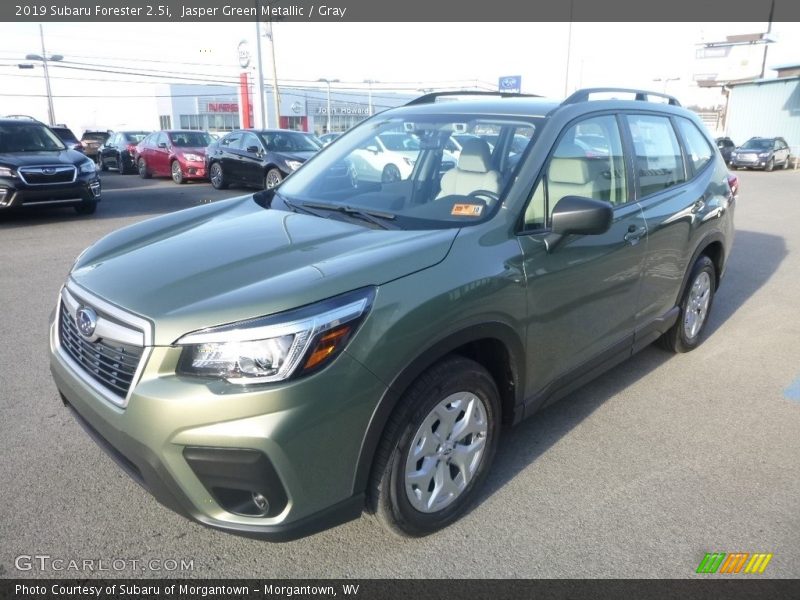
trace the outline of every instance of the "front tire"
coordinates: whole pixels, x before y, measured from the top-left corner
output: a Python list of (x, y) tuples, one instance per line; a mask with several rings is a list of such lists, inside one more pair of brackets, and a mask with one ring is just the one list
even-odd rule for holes
[(74, 206), (75, 211), (80, 215), (90, 215), (96, 213), (97, 204), (97, 200), (83, 200), (81, 203)]
[(391, 183), (396, 182), (401, 180), (401, 174), (399, 168), (393, 164), (387, 164), (382, 171), (381, 180), (382, 183)]
[(283, 174), (280, 170), (276, 168), (271, 168), (266, 174), (264, 182), (264, 189), (270, 189), (276, 186), (281, 183), (284, 178)]
[(173, 160), (171, 164), (171, 174), (173, 181), (177, 184), (184, 184), (186, 181), (183, 175), (182, 170), (180, 164), (178, 160)]
[(477, 492), (486, 477), (495, 453), (500, 433), (501, 411), (499, 394), (495, 381), (483, 366), (469, 359), (453, 356), (433, 366), (416, 380), (400, 400), (397, 408), (388, 423), (375, 459), (368, 495), (368, 508), (385, 527), (398, 535), (414, 537), (427, 535), (447, 526), (463, 515), (477, 496)]
[(138, 173), (142, 179), (151, 179), (152, 175), (147, 168), (146, 164), (144, 159), (140, 158), (137, 163), (138, 169)]
[(715, 291), (716, 271), (713, 263), (708, 256), (702, 255), (697, 260), (693, 266), (680, 306), (680, 314), (677, 322), (661, 337), (659, 341), (663, 348), (673, 352), (680, 353), (689, 352), (698, 346), (702, 338), (712, 306)]
[(765, 167), (765, 171), (769, 172), (773, 171), (774, 167), (774, 159), (770, 158)]
[(219, 162), (215, 162), (210, 166), (209, 173), (209, 178), (213, 187), (218, 190), (227, 189), (228, 185), (227, 181), (225, 179), (224, 173)]

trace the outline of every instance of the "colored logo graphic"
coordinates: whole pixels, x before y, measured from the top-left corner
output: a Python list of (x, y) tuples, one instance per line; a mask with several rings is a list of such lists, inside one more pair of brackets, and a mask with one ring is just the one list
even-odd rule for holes
[(696, 570), (697, 573), (711, 574), (715, 573), (726, 574), (759, 574), (763, 573), (773, 556), (773, 553), (706, 553)]

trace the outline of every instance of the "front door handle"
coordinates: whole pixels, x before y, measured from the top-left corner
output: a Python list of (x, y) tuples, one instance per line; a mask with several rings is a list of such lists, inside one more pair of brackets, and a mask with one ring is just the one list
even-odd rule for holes
[(634, 226), (636, 225), (630, 225), (627, 232), (624, 236), (624, 240), (627, 242), (634, 243), (634, 244), (646, 234), (647, 230), (645, 226), (639, 227)]

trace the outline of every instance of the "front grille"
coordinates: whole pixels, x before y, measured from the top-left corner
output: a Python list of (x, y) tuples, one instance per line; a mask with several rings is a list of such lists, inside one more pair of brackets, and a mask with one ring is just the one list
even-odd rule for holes
[(60, 309), (59, 335), (62, 348), (85, 372), (89, 376), (120, 398), (126, 397), (143, 353), (143, 347), (133, 346), (110, 340), (99, 339), (93, 342), (86, 339), (78, 332), (76, 322), (62, 301)]
[(32, 185), (40, 185), (64, 183), (71, 183), (76, 180), (77, 170), (74, 166), (55, 165), (51, 166), (23, 167), (18, 170), (19, 175), (25, 183)]

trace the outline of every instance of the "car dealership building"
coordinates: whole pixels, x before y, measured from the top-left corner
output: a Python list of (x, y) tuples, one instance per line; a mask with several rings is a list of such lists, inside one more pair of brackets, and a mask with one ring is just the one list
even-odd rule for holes
[[(341, 90), (331, 89), (329, 102), (327, 87), (279, 87), (279, 115), (275, 115), (272, 86), (265, 86), (265, 97), (266, 127), (291, 129), (319, 134), (329, 131), (345, 131), (373, 114), (408, 102), (420, 94), (400, 94), (386, 91), (352, 90)], [(252, 100), (253, 86), (192, 85), (170, 84), (159, 87), (157, 94), (158, 124), (161, 129), (178, 128), (219, 132), (248, 127), (257, 122)], [(246, 105), (249, 109), (246, 115), (241, 108)]]

